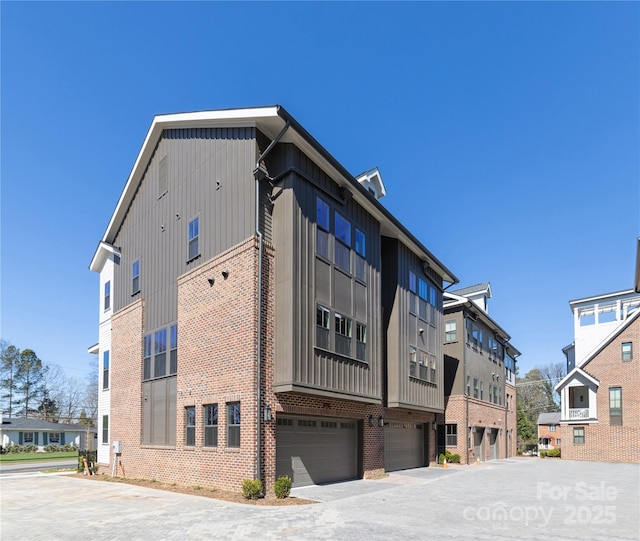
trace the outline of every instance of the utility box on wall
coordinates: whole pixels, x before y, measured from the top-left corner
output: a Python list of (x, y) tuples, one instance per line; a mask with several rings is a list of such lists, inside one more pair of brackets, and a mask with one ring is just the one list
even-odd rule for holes
[(112, 449), (115, 454), (121, 454), (121, 441), (117, 440), (116, 440), (112, 442)]

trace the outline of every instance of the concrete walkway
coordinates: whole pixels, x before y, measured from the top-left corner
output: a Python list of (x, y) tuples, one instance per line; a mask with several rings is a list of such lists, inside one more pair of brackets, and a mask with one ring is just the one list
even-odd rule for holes
[(545, 539), (590, 540), (638, 540), (640, 536), (640, 466), (628, 464), (573, 462), (561, 460), (531, 458), (502, 460), (475, 466), (452, 466), (446, 469), (426, 468), (393, 473), (381, 480), (365, 480), (294, 489), (293, 495), (320, 501), (314, 505), (278, 507), (251, 506), (121, 484), (90, 482), (78, 478), (40, 474), (3, 475), (0, 486), (2, 518), (0, 535), (3, 541), (20, 540), (72, 540), (101, 539), (128, 540), (199, 539), (383, 540), (422, 540), (426, 539), (483, 540)]

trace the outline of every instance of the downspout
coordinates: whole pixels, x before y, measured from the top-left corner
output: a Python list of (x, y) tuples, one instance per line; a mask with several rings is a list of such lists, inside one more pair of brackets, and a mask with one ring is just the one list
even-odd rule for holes
[(285, 125), (278, 135), (271, 142), (265, 150), (258, 158), (253, 173), (255, 181), (255, 233), (258, 240), (258, 273), (257, 296), (257, 336), (256, 340), (257, 368), (257, 439), (255, 473), (255, 478), (263, 482), (263, 492), (265, 488), (262, 477), (261, 462), (262, 425), (263, 421), (262, 410), (262, 392), (261, 388), (262, 368), (262, 331), (261, 327), (262, 323), (261, 313), (262, 309), (262, 272), (263, 238), (259, 225), (260, 209), (260, 180), (268, 177), (265, 171), (259, 166), (267, 155), (279, 141), (288, 129), (290, 124), (287, 120)]
[[(469, 442), (470, 438), (469, 415), (469, 395), (467, 387), (467, 355), (466, 348), (463, 344), (463, 379), (465, 403), (465, 438), (466, 460), (466, 464), (469, 465)], [(466, 334), (467, 330), (466, 323), (465, 310), (463, 310), (463, 331), (465, 339), (465, 345), (466, 343)]]

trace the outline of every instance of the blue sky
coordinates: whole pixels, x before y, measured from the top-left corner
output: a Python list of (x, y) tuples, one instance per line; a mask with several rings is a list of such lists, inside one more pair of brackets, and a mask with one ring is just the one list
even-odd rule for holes
[(333, 3), (1, 2), (1, 337), (21, 348), (31, 347), (48, 364), (61, 366), (69, 376), (84, 377), (92, 360), (85, 350), (98, 340), (98, 275), (87, 270), (155, 113), (281, 104), (354, 175), (378, 165), (389, 195), (381, 202), (461, 279), (460, 287), (490, 281), (494, 296), (488, 309), (522, 352), (520, 371), (564, 359), (560, 349), (572, 340), (571, 299), (633, 287), (636, 237), (640, 234), (640, 3), (613, 3)]

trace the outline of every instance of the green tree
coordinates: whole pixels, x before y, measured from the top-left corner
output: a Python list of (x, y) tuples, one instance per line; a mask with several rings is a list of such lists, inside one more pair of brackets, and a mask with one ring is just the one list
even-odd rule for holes
[(59, 408), (57, 404), (56, 400), (50, 397), (48, 389), (44, 388), (42, 398), (37, 410), (41, 419), (48, 422), (52, 422), (56, 423), (59, 422)]
[(7, 341), (1, 339), (0, 344), (0, 387), (2, 394), (1, 398), (2, 400), (3, 412), (7, 413), (10, 418), (13, 414), (16, 401), (16, 383), (15, 378), (18, 362), (20, 358), (20, 350)]
[(21, 396), (19, 401), (20, 407), (20, 415), (27, 417), (37, 411), (36, 406), (42, 400), (45, 388), (44, 381), (45, 375), (47, 371), (47, 367), (43, 365), (41, 359), (39, 359), (34, 351), (30, 349), (26, 349), (21, 352), (17, 365), (17, 369), (15, 373), (14, 380), (16, 384), (16, 389)]

